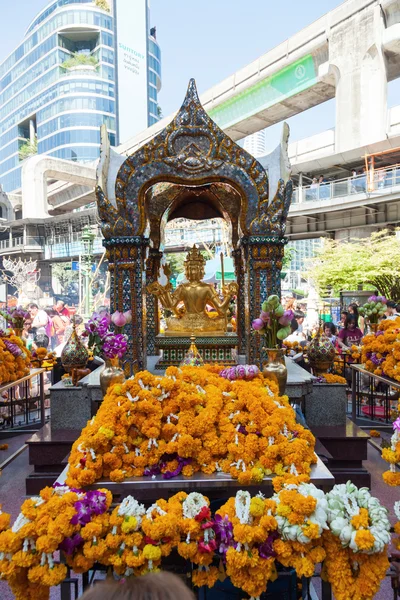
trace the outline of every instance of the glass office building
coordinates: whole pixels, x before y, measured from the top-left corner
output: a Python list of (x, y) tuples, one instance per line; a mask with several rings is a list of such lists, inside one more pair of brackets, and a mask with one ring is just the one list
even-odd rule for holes
[[(112, 145), (116, 144), (117, 122), (116, 96), (118, 92), (116, 82), (118, 24), (114, 18), (112, 1), (108, 9), (104, 0), (53, 0), (33, 21), (28, 28), (23, 41), (0, 65), (0, 183), (6, 192), (16, 191), (21, 185), (21, 167), (23, 159), (37, 152), (60, 158), (83, 162), (90, 162), (98, 158), (100, 143), (100, 126), (106, 123)], [(142, 129), (159, 120), (157, 95), (161, 87), (161, 54), (153, 29), (148, 31), (147, 50), (147, 98), (142, 99), (148, 108), (147, 122)]]

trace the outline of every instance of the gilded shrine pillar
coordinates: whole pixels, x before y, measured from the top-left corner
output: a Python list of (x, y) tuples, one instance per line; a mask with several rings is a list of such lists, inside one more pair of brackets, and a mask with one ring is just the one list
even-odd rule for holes
[(236, 280), (239, 288), (236, 302), (237, 308), (236, 320), (238, 340), (238, 355), (246, 355), (246, 302), (245, 279), (243, 252), (243, 248), (239, 248), (232, 251), (232, 255), (234, 262)]
[(112, 313), (116, 310), (123, 311), (132, 310), (132, 323), (124, 328), (124, 332), (128, 337), (128, 349), (123, 362), (126, 374), (130, 376), (136, 371), (146, 368), (146, 336), (145, 315), (146, 311), (145, 300), (145, 273), (144, 264), (148, 239), (141, 236), (134, 236), (130, 237), (114, 237), (102, 240), (107, 252), (107, 258), (109, 262), (110, 280), (110, 308)]
[[(159, 310), (157, 297), (152, 294), (147, 293), (146, 296), (147, 346), (147, 356), (156, 355), (160, 353), (156, 346), (156, 339), (155, 339), (159, 332)], [(148, 255), (146, 263), (146, 287), (151, 284), (158, 281), (158, 280), (163, 253), (155, 249), (150, 249)]]
[(284, 252), (284, 247), (287, 242), (287, 238), (262, 235), (244, 236), (241, 241), (241, 246), (243, 250), (245, 268), (245, 293), (248, 303), (245, 312), (246, 352), (247, 363), (260, 365), (262, 342), (260, 336), (252, 330), (251, 324), (253, 320), (259, 317), (262, 302), (271, 294), (281, 295), (281, 271)]

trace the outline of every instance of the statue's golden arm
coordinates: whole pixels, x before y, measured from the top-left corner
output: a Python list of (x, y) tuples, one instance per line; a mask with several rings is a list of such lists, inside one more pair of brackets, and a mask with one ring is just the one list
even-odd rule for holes
[(171, 292), (172, 288), (171, 282), (163, 286), (159, 282), (155, 282), (148, 285), (146, 289), (148, 293), (156, 296), (160, 301), (163, 307), (164, 308), (173, 312), (177, 317), (181, 316), (177, 308), (177, 307), (181, 300), (179, 287), (175, 292)]
[(220, 315), (225, 316), (228, 307), (231, 301), (231, 298), (238, 293), (238, 285), (236, 282), (232, 282), (223, 288), (224, 298), (222, 302), (219, 299), (219, 297), (215, 289), (212, 289), (211, 296), (209, 303), (218, 311)]

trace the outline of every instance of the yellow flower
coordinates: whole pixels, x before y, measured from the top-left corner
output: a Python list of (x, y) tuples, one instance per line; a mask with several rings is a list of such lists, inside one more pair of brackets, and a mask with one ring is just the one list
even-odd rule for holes
[(355, 538), (355, 542), (360, 550), (363, 551), (363, 550), (367, 551), (372, 549), (375, 543), (375, 539), (372, 533), (368, 530), (360, 530), (356, 532)]
[(150, 545), (152, 544), (148, 544), (144, 546), (143, 551), (143, 555), (146, 560), (149, 560), (156, 561), (161, 559), (161, 550), (158, 546)]
[(254, 497), (251, 499), (250, 506), (250, 513), (254, 518), (260, 517), (263, 515), (265, 506), (264, 503), (263, 499), (258, 497)]
[(121, 526), (122, 533), (126, 533), (131, 532), (135, 530), (137, 526), (137, 519), (133, 516), (127, 516)]
[(351, 520), (351, 524), (355, 529), (359, 529), (363, 528), (366, 529), (368, 528), (370, 523), (369, 520), (369, 513), (367, 509), (365, 508), (360, 508), (360, 510), (359, 514), (354, 516)]

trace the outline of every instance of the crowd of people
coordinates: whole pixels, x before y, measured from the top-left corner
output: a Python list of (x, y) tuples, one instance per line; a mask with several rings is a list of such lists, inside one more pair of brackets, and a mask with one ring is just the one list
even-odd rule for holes
[[(363, 337), (367, 331), (367, 327), (363, 316), (359, 314), (358, 306), (355, 302), (348, 306), (347, 310), (342, 310), (340, 321), (336, 324), (331, 321), (324, 323), (324, 333), (331, 341), (338, 350), (339, 353), (349, 349), (353, 345), (359, 345)], [(285, 304), (285, 309), (291, 308), (294, 312), (294, 317), (291, 323), (291, 333), (286, 339), (287, 342), (296, 342), (306, 345), (315, 335), (319, 328), (319, 324), (310, 324), (307, 318), (306, 305), (300, 305), (302, 310), (297, 309), (295, 299), (287, 298)], [(388, 300), (384, 319), (395, 319), (400, 316), (400, 303)]]
[[(64, 345), (71, 334), (72, 329), (71, 320), (73, 314), (63, 301), (58, 300), (53, 307), (41, 308), (35, 303), (29, 303), (28, 310), (30, 317), (25, 322), (22, 336), (26, 343), (28, 349), (45, 348), (52, 350), (56, 350)], [(75, 319), (77, 323), (82, 322), (82, 318), (75, 314)]]

